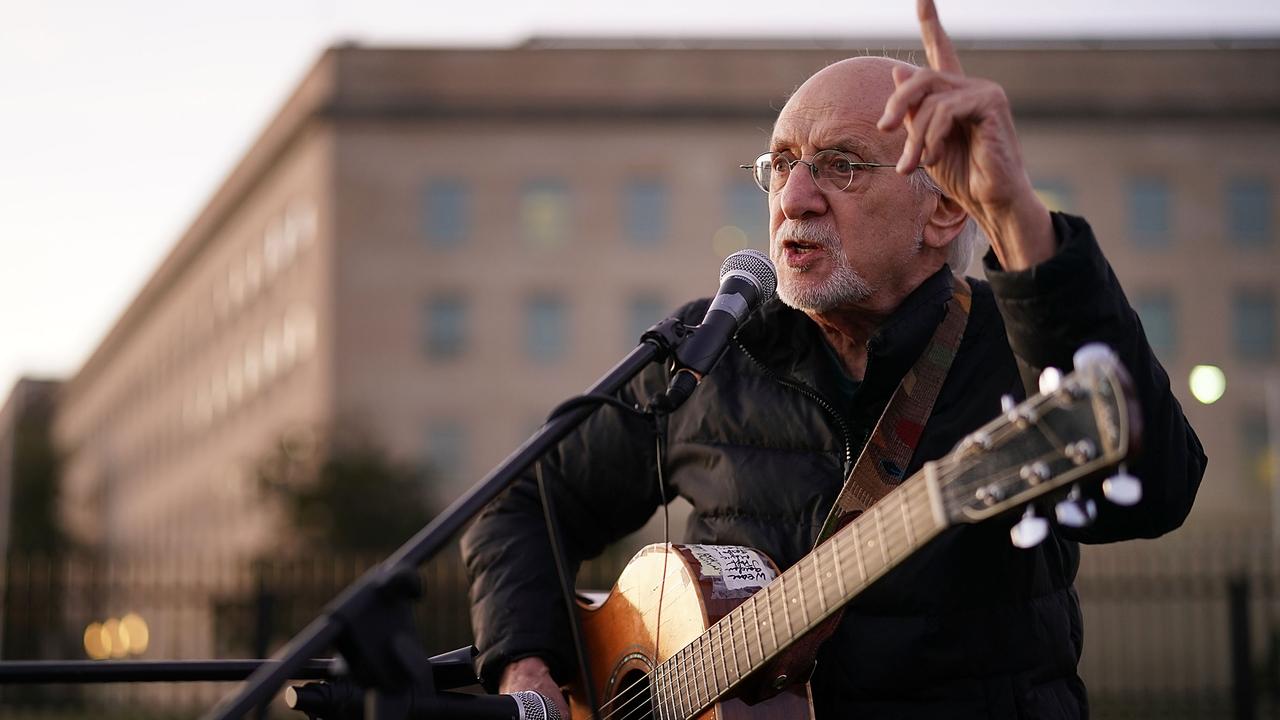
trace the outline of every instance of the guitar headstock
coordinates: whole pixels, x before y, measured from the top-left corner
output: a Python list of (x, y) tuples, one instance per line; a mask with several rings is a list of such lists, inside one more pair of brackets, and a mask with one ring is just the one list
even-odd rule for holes
[[(1052, 369), (1041, 376), (1041, 393), (1015, 406), (1008, 402), (1002, 415), (965, 438), (934, 467), (944, 516), (950, 524), (977, 522), (1024, 506), (1052, 493), (1066, 494), (1071, 485), (1122, 463), (1136, 446), (1140, 435), (1139, 415), (1128, 376), (1115, 354), (1103, 345), (1088, 345), (1075, 354), (1075, 371), (1064, 377)], [(1122, 504), (1132, 504), (1141, 491), (1135, 480), (1123, 472), (1107, 490), (1108, 497)], [(1128, 483), (1129, 496), (1112, 489)], [(1078, 490), (1072, 490), (1070, 502), (1079, 502)], [(1015, 531), (1014, 542), (1021, 544)]]

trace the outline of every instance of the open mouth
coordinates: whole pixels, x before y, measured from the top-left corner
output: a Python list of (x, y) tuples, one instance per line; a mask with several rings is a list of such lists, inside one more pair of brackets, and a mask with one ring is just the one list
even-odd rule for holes
[(783, 255), (786, 261), (790, 265), (803, 264), (813, 259), (815, 253), (823, 249), (822, 244), (798, 240), (784, 240), (782, 244)]

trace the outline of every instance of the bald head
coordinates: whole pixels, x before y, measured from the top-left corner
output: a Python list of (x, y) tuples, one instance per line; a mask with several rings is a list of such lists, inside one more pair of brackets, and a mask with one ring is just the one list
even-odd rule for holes
[[(806, 80), (790, 97), (780, 113), (775, 126), (774, 138), (791, 131), (798, 122), (807, 125), (820, 122), (844, 125), (854, 124), (873, 129), (883, 111), (885, 103), (895, 89), (892, 73), (893, 67), (915, 68), (910, 63), (885, 57), (865, 56), (846, 59), (824, 67)], [(905, 130), (892, 133), (859, 132), (860, 140), (871, 149), (900, 152), (905, 139)]]

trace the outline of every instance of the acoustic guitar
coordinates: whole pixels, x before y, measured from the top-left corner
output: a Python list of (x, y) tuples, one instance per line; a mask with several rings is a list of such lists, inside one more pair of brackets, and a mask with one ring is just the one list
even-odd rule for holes
[[(1050, 523), (1034, 509), (1055, 500), (1058, 523), (1083, 526), (1097, 513), (1093, 502), (1082, 497), (1078, 484), (1122, 463), (1137, 444), (1141, 424), (1126, 372), (1108, 348), (1091, 344), (1076, 354), (1074, 372), (1065, 378), (1052, 368), (1040, 377), (1041, 393), (1016, 406), (1006, 398), (1002, 415), (963, 439), (946, 457), (930, 463), (781, 574), (768, 558), (752, 548), (702, 545), (649, 545), (631, 560), (606, 598), (581, 603), (580, 611), (599, 720), (662, 720), (812, 717), (807, 681), (810, 658), (788, 664), (787, 651), (871, 584), (948, 527), (1025, 511), (1010, 533), (1015, 546), (1032, 547), (1047, 535)], [(1128, 506), (1140, 500), (1142, 486), (1121, 467), (1119, 472), (1102, 483), (1104, 498)], [(593, 718), (588, 694), (580, 683), (569, 687), (572, 718)], [(760, 700), (750, 706), (742, 696)]]

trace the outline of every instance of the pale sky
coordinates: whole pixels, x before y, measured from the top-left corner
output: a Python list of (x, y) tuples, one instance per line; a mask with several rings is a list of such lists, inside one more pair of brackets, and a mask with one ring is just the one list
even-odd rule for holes
[[(323, 49), (337, 42), (408, 45), (510, 45), (534, 35), (622, 35), (718, 37), (914, 37), (914, 4), (906, 0), (787, 3), (653, 0), (627, 4), (580, 0), (561, 2), (431, 2), (427, 0), (225, 0), (196, 3), (150, 0), (0, 0), (0, 403), (19, 376), (66, 377), (75, 372)], [(1275, 0), (1081, 0), (1049, 2), (1000, 0), (938, 0), (944, 24), (958, 37), (1280, 37), (1280, 3)]]

